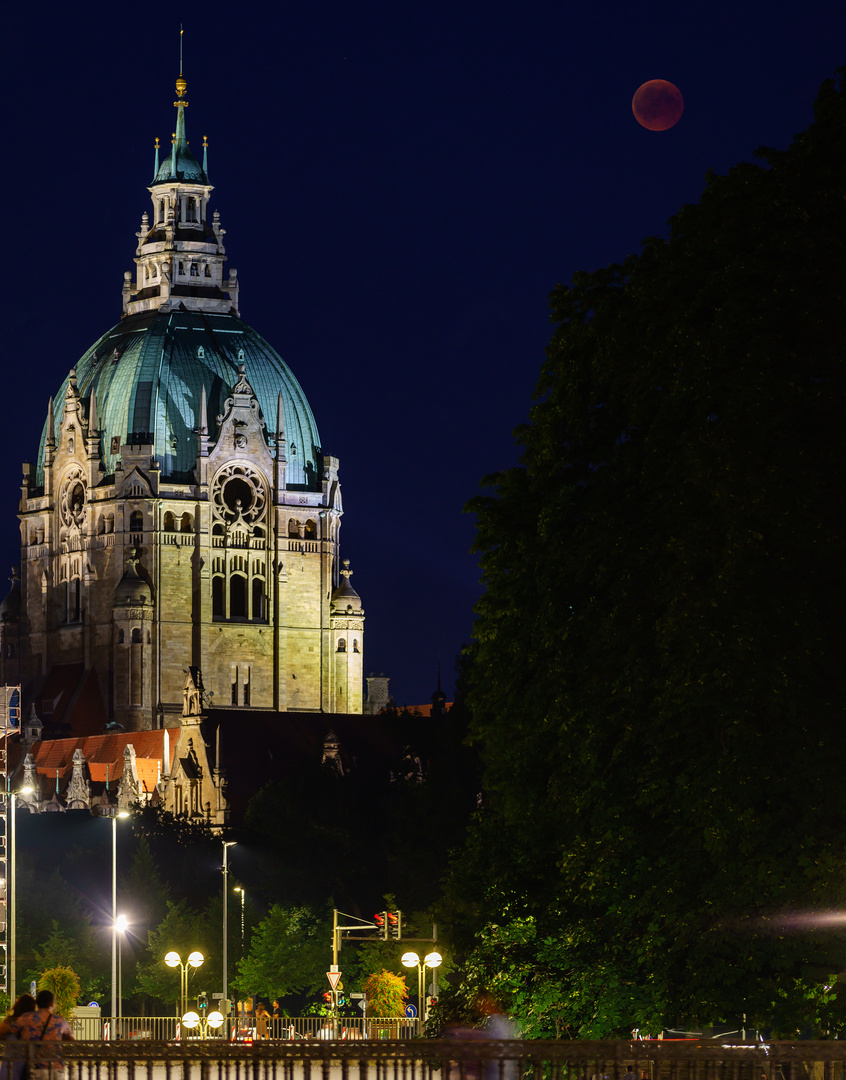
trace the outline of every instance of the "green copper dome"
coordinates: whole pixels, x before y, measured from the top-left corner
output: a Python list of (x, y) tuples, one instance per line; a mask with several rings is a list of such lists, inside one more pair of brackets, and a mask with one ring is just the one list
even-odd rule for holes
[[(288, 488), (319, 489), (322, 476), (319, 435), (314, 417), (300, 385), (286, 364), (264, 339), (235, 315), (178, 311), (153, 311), (127, 317), (101, 337), (75, 366), (78, 389), (88, 412), (92, 387), (96, 394), (97, 422), (107, 474), (113, 474), (122, 442), (151, 442), (163, 476), (187, 481), (196, 463), (202, 389), (206, 392), (209, 442), (217, 440), (217, 421), (237, 379), (239, 362), (244, 364), (247, 378), (260, 405), (270, 435), (275, 433), (278, 397), (282, 392)], [(59, 432), (68, 382), (66, 378), (54, 399), (55, 436)], [(38, 455), (37, 484), (43, 485), (44, 444), (47, 432), (45, 424)]]
[[(155, 184), (177, 181), (187, 183), (194, 183), (202, 185), (208, 185), (209, 181), (203, 169), (186, 144), (181, 145), (175, 144), (170, 154), (163, 160), (156, 173), (153, 182)], [(176, 169), (174, 174), (172, 160), (176, 153)]]

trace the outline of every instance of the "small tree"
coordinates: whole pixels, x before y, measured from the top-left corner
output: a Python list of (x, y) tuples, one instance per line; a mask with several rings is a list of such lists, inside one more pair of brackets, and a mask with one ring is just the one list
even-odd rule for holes
[(366, 995), (368, 1016), (378, 1018), (399, 1017), (403, 1016), (408, 994), (404, 976), (400, 976), (384, 969), (380, 972), (371, 974), (363, 985)]
[(81, 991), (79, 978), (71, 967), (55, 967), (45, 970), (39, 979), (38, 990), (50, 990), (55, 995), (55, 1011), (60, 1015), (69, 1019), (78, 1001)]

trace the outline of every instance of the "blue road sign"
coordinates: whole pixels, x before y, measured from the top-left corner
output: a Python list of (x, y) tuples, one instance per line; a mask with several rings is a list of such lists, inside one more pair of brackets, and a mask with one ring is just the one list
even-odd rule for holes
[(409, 1018), (417, 1018), (417, 1008), (415, 1004), (410, 1003), (405, 1006), (405, 1016)]

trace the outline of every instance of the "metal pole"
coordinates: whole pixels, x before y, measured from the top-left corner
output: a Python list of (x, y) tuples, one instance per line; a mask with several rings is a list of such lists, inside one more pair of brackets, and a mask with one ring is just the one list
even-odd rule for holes
[(228, 998), (228, 847), (235, 845), (234, 841), (223, 841), (223, 949), (222, 953), (223, 961), (223, 976), (221, 1010), (228, 1016), (226, 1005)]
[(117, 874), (116, 870), (117, 860), (117, 818), (115, 814), (112, 818), (112, 971), (111, 994), (111, 1015), (113, 1027), (117, 1016), (116, 986), (117, 982), (117, 914), (116, 910), (117, 882)]
[(122, 943), (123, 937), (122, 933), (118, 943), (118, 1019), (122, 1021)]
[(16, 996), (16, 795), (11, 793), (10, 798), (11, 820), (9, 860), (10, 860), (11, 879), (9, 897), (9, 983), (8, 990), (10, 1001), (14, 1001)]

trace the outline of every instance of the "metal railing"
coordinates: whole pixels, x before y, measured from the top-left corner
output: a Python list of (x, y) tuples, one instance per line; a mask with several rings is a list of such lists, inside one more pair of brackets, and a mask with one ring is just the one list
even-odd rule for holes
[(846, 1041), (727, 1045), (716, 1040), (704, 1042), (589, 1042), (479, 1039), (477, 1030), (450, 1039), (380, 1040), (306, 1039), (290, 1041), (262, 1040), (249, 1044), (218, 1039), (178, 1041), (102, 1041), (5, 1043), (6, 1062), (29, 1060), (31, 1074), (41, 1080), (174, 1080), (309, 1080), (317, 1069), (322, 1080), (602, 1080), (621, 1080), (630, 1070), (647, 1080), (763, 1080), (843, 1080)]
[(124, 1017), (113, 1020), (107, 1017), (73, 1017), (71, 1025), (75, 1038), (88, 1041), (173, 1041), (183, 1038), (248, 1042), (266, 1040), (287, 1042), (306, 1039), (337, 1039), (341, 1040), (384, 1039), (408, 1040), (420, 1034), (419, 1020), (404, 1018), (372, 1018), (356, 1017), (335, 1019), (323, 1016), (268, 1018), (257, 1026), (254, 1018), (243, 1018), (233, 1015), (218, 1032), (203, 1023), (196, 1029), (184, 1029), (177, 1017)]

